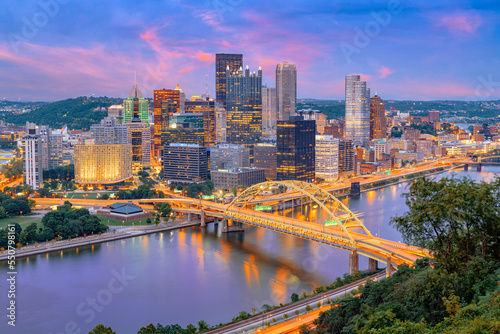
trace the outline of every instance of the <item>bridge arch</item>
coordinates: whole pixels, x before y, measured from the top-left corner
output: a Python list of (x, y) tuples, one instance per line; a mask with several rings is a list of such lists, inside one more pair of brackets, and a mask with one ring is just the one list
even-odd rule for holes
[[(314, 184), (301, 181), (289, 180), (286, 181), (272, 181), (260, 183), (252, 186), (246, 189), (235, 198), (232, 201), (225, 209), (224, 214), (229, 214), (232, 207), (248, 207), (249, 203), (253, 200), (265, 190), (275, 186), (282, 186), (286, 188), (290, 188), (294, 191), (299, 192), (303, 197), (307, 197), (321, 207), (327, 214), (329, 218), (324, 222), (319, 225), (327, 226), (331, 228), (337, 228), (343, 231), (354, 245), (357, 243), (351, 234), (355, 229), (359, 229), (368, 236), (372, 237), (371, 233), (351, 210), (333, 195), (318, 186)], [(278, 197), (276, 201), (281, 201)]]

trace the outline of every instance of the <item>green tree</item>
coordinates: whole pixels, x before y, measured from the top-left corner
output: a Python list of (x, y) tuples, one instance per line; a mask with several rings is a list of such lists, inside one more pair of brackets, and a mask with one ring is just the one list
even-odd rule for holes
[(296, 302), (299, 301), (299, 297), (297, 293), (293, 293), (291, 296), (291, 300), (292, 302)]
[(112, 327), (105, 327), (104, 325), (100, 324), (93, 329), (93, 330), (88, 333), (91, 334), (117, 334), (110, 328)]
[(210, 330), (211, 326), (206, 322), (202, 320), (198, 322), (198, 329), (199, 333), (201, 333)]
[(311, 329), (309, 325), (305, 324), (304, 324), (299, 327), (299, 333), (302, 334), (309, 334), (314, 333), (312, 329)]
[(109, 195), (105, 193), (103, 195), (102, 193), (99, 197), (99, 199), (103, 200), (107, 200), (109, 199)]

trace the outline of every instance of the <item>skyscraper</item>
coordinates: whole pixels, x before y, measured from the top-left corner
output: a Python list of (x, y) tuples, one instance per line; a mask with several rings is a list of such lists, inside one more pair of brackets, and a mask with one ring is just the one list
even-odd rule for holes
[(188, 144), (172, 143), (165, 147), (164, 154), (164, 179), (171, 182), (189, 183), (196, 182), (202, 182), (206, 180), (208, 168), (208, 159), (206, 147), (201, 147), (196, 144)]
[(315, 120), (304, 120), (302, 116), (291, 116), (288, 121), (277, 121), (277, 180), (297, 180), (311, 182), (315, 177)]
[(103, 145), (124, 144), (128, 144), (128, 127), (124, 124), (119, 124), (117, 120), (113, 118), (105, 117), (99, 124), (95, 124), (91, 125), (90, 129), (91, 137), (94, 141), (94, 145)]
[(382, 99), (377, 95), (376, 95), (370, 99), (370, 140), (375, 139), (386, 139), (386, 122), (385, 109), (385, 105)]
[(42, 158), (42, 142), (39, 135), (35, 134), (28, 134), (23, 138), (24, 146), (24, 183), (34, 189), (40, 188), (43, 181)]
[(366, 88), (366, 82), (360, 82), (360, 75), (347, 75), (345, 78), (345, 104), (346, 114), (345, 139), (351, 140), (356, 144), (367, 145), (370, 138), (370, 90)]
[(231, 74), (236, 72), (243, 67), (243, 54), (225, 54), (216, 54), (216, 101), (220, 103), (225, 109), (226, 105), (226, 71), (228, 67)]
[(215, 144), (216, 138), (216, 129), (215, 106), (215, 101), (209, 97), (205, 97), (193, 96), (190, 100), (185, 102), (185, 113), (192, 113), (203, 114), (204, 123), (202, 127), (204, 128), (205, 133), (205, 137), (204, 142), (207, 147)]
[[(168, 116), (167, 112), (174, 113), (180, 113), (181, 92), (180, 90), (164, 89), (159, 90), (154, 90), (154, 131), (153, 138), (154, 146), (153, 144), (154, 155), (156, 159), (160, 159), (163, 155), (161, 151), (161, 140), (162, 126), (166, 121), (168, 124), (168, 120), (164, 120), (164, 116)], [(175, 103), (175, 111), (169, 109), (168, 111), (165, 110), (163, 102), (170, 99), (172, 103)]]
[(251, 162), (253, 161), (253, 145), (259, 142), (262, 132), (262, 71), (260, 67), (257, 73), (251, 73), (247, 65), (244, 73), (241, 67), (235, 74), (231, 74), (229, 67), (226, 69), (227, 83), (226, 109), (227, 111), (227, 142), (233, 144), (239, 144), (250, 148)]
[(136, 114), (131, 122), (127, 123), (128, 131), (128, 140), (132, 147), (132, 166), (133, 170), (138, 170), (149, 169), (151, 165), (151, 131), (149, 125), (141, 120)]
[(264, 137), (276, 137), (277, 111), (276, 88), (269, 88), (266, 86), (262, 86), (262, 129)]
[(137, 114), (144, 123), (149, 124), (149, 114), (148, 116), (149, 108), (149, 104), (147, 99), (145, 99), (142, 93), (138, 87), (136, 83), (131, 90), (127, 98), (123, 102), (123, 123), (126, 124), (132, 121), (133, 117)]
[(277, 106), (278, 120), (288, 120), (291, 116), (295, 115), (297, 99), (297, 73), (295, 64), (285, 63), (278, 64), (276, 68), (276, 94)]

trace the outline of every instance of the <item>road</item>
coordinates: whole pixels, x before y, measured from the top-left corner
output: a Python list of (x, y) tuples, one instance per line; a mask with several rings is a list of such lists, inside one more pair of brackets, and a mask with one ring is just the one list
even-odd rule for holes
[[(327, 304), (327, 300), (334, 302), (339, 298), (343, 297), (347, 293), (365, 284), (367, 279), (377, 281), (385, 278), (385, 272), (382, 272), (352, 283), (347, 285), (291, 304), (253, 317), (249, 319), (240, 321), (206, 333), (208, 334), (219, 334), (252, 333), (256, 331), (266, 333), (283, 333), (283, 331), (288, 331), (293, 330), (293, 323), (297, 328), (302, 324), (307, 323), (314, 319), (319, 313), (317, 303), (321, 303), (321, 310), (327, 310), (331, 306)], [(267, 328), (266, 323), (274, 324), (272, 319), (276, 319), (275, 325)], [(305, 309), (308, 305), (314, 308), (311, 313)], [(294, 312), (298, 310), (299, 316)], [(285, 318), (285, 313), (289, 317)]]

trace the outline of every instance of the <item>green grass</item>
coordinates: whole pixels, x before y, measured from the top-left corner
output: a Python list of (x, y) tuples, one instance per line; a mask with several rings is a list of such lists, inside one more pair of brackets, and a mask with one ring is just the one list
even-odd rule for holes
[(2, 228), (7, 227), (8, 224), (11, 224), (18, 223), (23, 229), (33, 223), (37, 223), (39, 227), (43, 227), (42, 222), (41, 224), (42, 219), (43, 218), (39, 217), (21, 216), (19, 217), (13, 217), (2, 219), (0, 221), (0, 227)]
[[(143, 225), (148, 225), (146, 222), (147, 218), (140, 219), (126, 222), (128, 221), (123, 222), (120, 220), (106, 218), (104, 215), (97, 215), (97, 216), (101, 221), (102, 224), (109, 226), (109, 225), (116, 226), (122, 226)], [(150, 226), (155, 224), (154, 223), (154, 219), (152, 218), (151, 217), (152, 223), (153, 224), (149, 224)]]
[[(99, 195), (103, 194), (107, 194), (109, 195), (115, 192), (98, 192), (100, 193), (94, 192), (68, 192), (67, 196), (65, 196), (69, 199), (73, 198), (74, 199), (97, 199)], [(58, 192), (60, 193), (58, 194), (64, 194), (62, 193)]]

